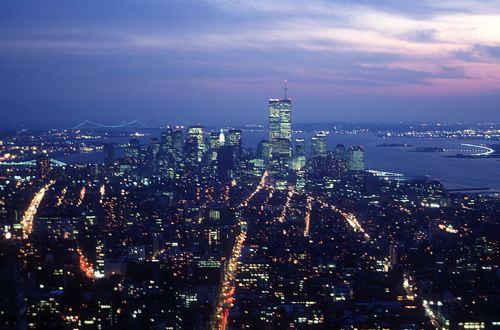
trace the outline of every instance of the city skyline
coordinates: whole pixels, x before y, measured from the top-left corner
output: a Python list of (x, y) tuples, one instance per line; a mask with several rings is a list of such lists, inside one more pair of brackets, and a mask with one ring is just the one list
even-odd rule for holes
[(282, 94), (282, 81), (287, 78), (294, 104), (296, 122), (494, 121), (499, 122), (500, 87), (499, 38), (500, 2), (456, 1), (425, 1), (403, 5), (391, 1), (382, 3), (366, 0), (356, 4), (343, 1), (278, 2), (252, 1), (248, 2), (210, 1), (153, 1), (146, 5), (133, 1), (116, 3), (88, 2), (76, 4), (63, 1), (37, 2), (4, 1), (0, 6), (0, 96), (4, 125), (37, 127), (69, 127), (84, 120), (112, 123), (136, 119), (152, 123), (168, 119), (173, 122), (214, 124), (221, 121), (234, 123), (259, 122), (265, 110), (265, 100)]
[(500, 1), (452, 0), (433, 1), (363, 0), (106, 0), (4, 0), (0, 5), (0, 330), (60, 329), (65, 330), (159, 330), (316, 329), (499, 330), (500, 320)]
[[(272, 329), (311, 328), (497, 329), (498, 287), (493, 282), (498, 276), (498, 236), (495, 231), (500, 210), (500, 190), (496, 190), (490, 176), (499, 156), (499, 129), (492, 126), (470, 126), (450, 131), (447, 127), (404, 131), (400, 127), (383, 135), (361, 128), (334, 130), (335, 149), (328, 139), (329, 131), (310, 131), (296, 138), (292, 149), (291, 99), (269, 99), (269, 129), (259, 129), (261, 139), (256, 149), (243, 145), (244, 135), (254, 132), (236, 129), (206, 130), (202, 124), (185, 127), (165, 125), (158, 136), (146, 128), (111, 130), (100, 128), (53, 129), (41, 132), (25, 130), (0, 135), (0, 271), (1, 275), (0, 324), (7, 329), (31, 329), (53, 326), (69, 329), (231, 329), (268, 328)], [(464, 161), (479, 170), (488, 186), (450, 189), (440, 180), (424, 175), (413, 176), (390, 170), (391, 163), (398, 163), (405, 173), (416, 154), (418, 172), (438, 168), (449, 161), (466, 169)], [(379, 152), (387, 164), (378, 170), (366, 164)], [(365, 155), (365, 147), (340, 143), (345, 139), (357, 142), (376, 139), (366, 150), (376, 151)], [(435, 143), (462, 148), (425, 147), (430, 133)], [(470, 172), (456, 179), (465, 184)], [(402, 148), (407, 160), (397, 158)], [(410, 137), (412, 144), (401, 143)]]

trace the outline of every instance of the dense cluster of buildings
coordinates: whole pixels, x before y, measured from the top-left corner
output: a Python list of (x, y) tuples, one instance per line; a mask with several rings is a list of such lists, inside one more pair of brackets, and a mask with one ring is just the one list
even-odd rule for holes
[[(244, 131), (236, 129), (206, 131), (203, 126), (166, 126), (160, 136), (145, 143), (136, 136), (126, 143), (103, 141), (97, 149), (104, 153), (104, 162), (67, 165), (53, 160), (53, 152), (24, 144), (17, 149), (12, 142), (9, 150), (36, 150), (36, 162), (15, 161), (0, 168), (0, 329), (273, 329), (492, 329), (500, 327), (499, 270), (500, 243), (498, 237), (500, 194), (491, 193), (448, 193), (439, 182), (425, 178), (407, 178), (399, 174), (365, 170), (362, 147), (327, 146), (327, 131), (314, 131), (311, 140), (293, 139), (291, 99), (269, 100), (269, 136), (253, 150), (243, 146)], [(79, 132), (78, 137), (105, 133)]]

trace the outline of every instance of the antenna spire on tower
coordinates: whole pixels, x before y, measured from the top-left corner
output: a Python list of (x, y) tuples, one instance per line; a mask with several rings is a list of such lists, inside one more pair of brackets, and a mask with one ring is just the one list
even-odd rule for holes
[(285, 99), (287, 99), (287, 80), (284, 80), (284, 87), (285, 95)]

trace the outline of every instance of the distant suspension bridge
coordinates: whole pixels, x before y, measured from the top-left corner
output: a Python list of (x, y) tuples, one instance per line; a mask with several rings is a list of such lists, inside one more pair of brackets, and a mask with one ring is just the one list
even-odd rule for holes
[(72, 129), (76, 130), (81, 129), (106, 129), (129, 128), (150, 128), (149, 126), (138, 120), (134, 120), (117, 124), (111, 125), (106, 125), (87, 120), (85, 120), (85, 121), (73, 127)]
[[(36, 160), (28, 160), (30, 161), (10, 162), (0, 162), (0, 166), (9, 166), (13, 167), (18, 166), (36, 166)], [(58, 167), (62, 167), (67, 165), (67, 164), (61, 161), (54, 159), (50, 159), (51, 166), (52, 165)]]

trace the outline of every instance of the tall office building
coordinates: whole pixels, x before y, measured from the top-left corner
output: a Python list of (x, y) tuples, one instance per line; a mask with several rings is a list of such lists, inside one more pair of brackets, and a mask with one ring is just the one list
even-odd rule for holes
[(204, 127), (202, 126), (192, 126), (188, 128), (187, 135), (187, 141), (191, 144), (195, 144), (196, 146), (197, 162), (201, 162), (203, 155), (205, 151), (204, 134)]
[(230, 146), (234, 147), (237, 154), (238, 155), (240, 155), (242, 150), (242, 131), (237, 129), (230, 129), (228, 132), (228, 141), (227, 145)]
[(111, 165), (114, 163), (115, 157), (115, 145), (112, 143), (107, 143), (103, 145), (104, 159), (104, 161), (106, 165)]
[(173, 133), (172, 129), (170, 125), (166, 125), (166, 127), (165, 131), (162, 131), (161, 136), (161, 140), (160, 140), (162, 147), (163, 145), (165, 149), (171, 149), (173, 146)]
[(159, 159), (160, 155), (161, 147), (160, 141), (156, 137), (152, 137), (150, 141), (149, 145), (147, 149), (147, 160), (150, 165), (154, 167), (155, 166), (159, 163)]
[(292, 168), (297, 171), (302, 169), (305, 165), (306, 163), (305, 140), (302, 138), (297, 138), (295, 141), (295, 148), (294, 157), (292, 161)]
[(167, 177), (172, 178), (174, 177), (176, 170), (176, 159), (182, 151), (184, 142), (182, 135), (182, 130), (174, 131), (174, 127), (166, 124), (165, 130), (161, 132), (160, 144), (160, 148), (158, 156), (158, 162), (159, 168), (162, 174)]
[(129, 141), (129, 145), (125, 148), (124, 153), (126, 159), (129, 164), (137, 164), (139, 161), (139, 157), (141, 152), (141, 148), (140, 141), (136, 138), (134, 138)]
[(177, 157), (182, 153), (184, 145), (184, 137), (183, 132), (181, 127), (177, 126), (176, 126), (175, 130), (172, 135), (173, 139), (172, 143), (174, 152)]
[(219, 142), (220, 146), (222, 146), (226, 145), (225, 138), (225, 134), (223, 129), (220, 129), (219, 138)]
[(209, 136), (209, 140), (210, 160), (212, 161), (216, 161), (217, 159), (217, 151), (218, 149), (221, 145), (220, 140), (220, 136), (218, 132), (210, 132)]
[(269, 138), (271, 158), (276, 158), (291, 157), (291, 137), (292, 135), (291, 118), (292, 109), (291, 111), (291, 99), (285, 99), (269, 99)]
[(337, 144), (334, 154), (334, 166), (333, 171), (335, 176), (339, 177), (343, 175), (347, 171), (348, 161), (348, 153), (346, 148), (344, 144)]
[(350, 147), (348, 153), (348, 170), (353, 171), (363, 171), (364, 169), (364, 152), (362, 148), (360, 147)]
[(268, 140), (262, 140), (258, 143), (257, 148), (257, 157), (266, 161), (266, 163), (269, 159), (270, 153), (270, 144)]
[(315, 157), (326, 157), (327, 155), (327, 133), (322, 131), (317, 133), (312, 138), (311, 144), (312, 150), (312, 156)]
[(295, 156), (304, 156), (306, 155), (305, 148), (305, 140), (302, 138), (297, 138), (295, 141)]
[(344, 144), (337, 144), (335, 151), (335, 158), (338, 160), (342, 160), (347, 161), (347, 152), (346, 148)]
[(234, 147), (230, 146), (220, 146), (217, 152), (217, 172), (219, 177), (223, 179), (228, 179), (232, 178), (235, 167), (235, 151)]

